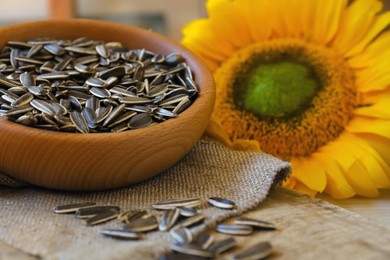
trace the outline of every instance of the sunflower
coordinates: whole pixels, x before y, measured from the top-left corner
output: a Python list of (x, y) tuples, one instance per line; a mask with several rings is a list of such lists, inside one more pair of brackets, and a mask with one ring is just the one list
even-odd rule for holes
[(283, 185), (308, 194), (326, 193), (335, 198), (347, 198), (357, 195), (372, 197), (379, 196), (379, 189), (390, 188), (390, 32), (385, 30), (390, 22), (390, 12), (382, 13), (382, 3), (377, 0), (356, 0), (352, 2), (345, 0), (207, 0), (208, 17), (191, 22), (183, 30), (184, 37), (182, 43), (197, 54), (213, 72), (217, 89), (217, 101), (207, 133), (235, 149), (262, 151), (291, 162), (293, 171), (291, 176)]

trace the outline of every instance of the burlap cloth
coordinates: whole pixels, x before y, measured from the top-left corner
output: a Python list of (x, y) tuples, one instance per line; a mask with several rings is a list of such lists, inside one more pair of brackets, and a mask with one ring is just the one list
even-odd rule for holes
[[(96, 202), (100, 205), (117, 205), (124, 209), (147, 209), (156, 214), (151, 205), (155, 202), (174, 198), (197, 197), (202, 199), (203, 203), (201, 207), (207, 218), (205, 225), (199, 227), (195, 232), (208, 228), (212, 228), (217, 222), (222, 221), (232, 216), (236, 216), (255, 207), (265, 199), (271, 187), (286, 177), (290, 171), (290, 165), (266, 154), (258, 153), (233, 151), (210, 139), (204, 138), (199, 141), (192, 151), (174, 166), (154, 178), (126, 188), (99, 192), (61, 192), (35, 187), (13, 188), (2, 186), (0, 192), (1, 215), (0, 220), (0, 239), (7, 243), (28, 253), (47, 259), (158, 259), (160, 255), (169, 250), (169, 234), (161, 232), (149, 232), (144, 240), (136, 241), (129, 241), (117, 240), (99, 235), (99, 229), (121, 227), (116, 221), (92, 227), (86, 226), (84, 222), (73, 215), (55, 214), (51, 209), (57, 205), (80, 202)], [(209, 207), (205, 201), (209, 196), (216, 196), (230, 199), (236, 202), (237, 206), (236, 210), (223, 210)], [(2, 176), (0, 181), (8, 180), (8, 185), (21, 185), (16, 181)]]

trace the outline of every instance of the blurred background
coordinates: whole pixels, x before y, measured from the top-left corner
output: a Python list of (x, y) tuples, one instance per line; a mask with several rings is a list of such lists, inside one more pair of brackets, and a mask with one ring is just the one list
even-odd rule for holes
[[(112, 21), (140, 26), (164, 34), (173, 39), (178, 41), (182, 38), (181, 29), (189, 22), (195, 19), (206, 16), (205, 4), (206, 0), (32, 0), (0, 0), (0, 8), (1, 12), (0, 19), (0, 26), (24, 21), (53, 18), (91, 18)], [(390, 0), (382, 0), (385, 6), (385, 9), (390, 10)]]
[(0, 8), (1, 12), (0, 19), (0, 26), (26, 21), (53, 18), (69, 18), (73, 17), (82, 18), (89, 18), (112, 21), (140, 26), (166, 35), (169, 37), (178, 41), (181, 39), (181, 28), (189, 22), (200, 17), (204, 17), (206, 13), (204, 6), (206, 0), (109, 0), (26, 0), (0, 0)]

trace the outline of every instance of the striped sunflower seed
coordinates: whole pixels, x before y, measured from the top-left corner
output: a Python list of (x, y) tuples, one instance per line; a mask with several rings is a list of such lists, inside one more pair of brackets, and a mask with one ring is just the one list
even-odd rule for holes
[(138, 239), (142, 238), (142, 234), (140, 234), (140, 233), (127, 230), (109, 229), (101, 229), (100, 232), (102, 234), (106, 236), (107, 236), (119, 239)]
[(233, 209), (235, 207), (235, 203), (232, 201), (226, 199), (215, 197), (212, 197), (208, 198), (207, 202), (211, 205), (218, 208), (225, 209)]
[(190, 230), (186, 228), (182, 228), (178, 229), (174, 229), (170, 231), (170, 236), (174, 244), (181, 245), (188, 244), (192, 242), (193, 238), (192, 234)]
[(237, 244), (236, 240), (233, 238), (229, 238), (218, 241), (215, 242), (207, 249), (217, 255), (220, 254), (221, 254), (235, 247)]
[(134, 220), (130, 222), (123, 227), (124, 230), (127, 230), (135, 232), (145, 232), (152, 231), (158, 229), (159, 225), (155, 217), (150, 215), (149, 217), (143, 218), (142, 217)]
[(263, 259), (267, 257), (272, 254), (273, 250), (272, 245), (268, 242), (260, 242), (241, 252), (233, 256), (233, 259), (240, 260), (242, 260)]
[(178, 219), (179, 215), (179, 211), (176, 207), (175, 209), (167, 210), (164, 214), (162, 218), (161, 222), (159, 226), (159, 230), (162, 231), (169, 231), (175, 224)]
[(234, 224), (242, 225), (246, 225), (251, 226), (256, 229), (269, 230), (274, 230), (276, 229), (275, 225), (269, 222), (258, 220), (250, 218), (242, 217), (238, 217), (240, 218), (235, 219)]
[(118, 213), (119, 213), (120, 209), (120, 207), (116, 206), (92, 206), (90, 207), (86, 207), (78, 209), (75, 214), (76, 214), (77, 217), (82, 219), (89, 218), (90, 218), (103, 212), (110, 211), (114, 211)]
[(111, 220), (116, 218), (118, 214), (118, 212), (113, 210), (107, 210), (100, 213), (99, 213), (92, 217), (87, 219), (86, 221), (86, 225), (90, 226), (99, 224), (104, 223)]
[(185, 244), (181, 245), (171, 244), (171, 249), (177, 252), (188, 255), (197, 256), (202, 257), (211, 258), (215, 256), (215, 254), (207, 250), (205, 250), (200, 247), (196, 245), (190, 244)]
[(63, 214), (64, 213), (72, 213), (82, 208), (87, 208), (96, 205), (96, 203), (92, 202), (85, 202), (83, 203), (77, 203), (73, 204), (61, 205), (57, 206), (53, 209), (55, 213)]
[(180, 213), (181, 216), (187, 217), (191, 217), (196, 215), (197, 214), (197, 210), (196, 208), (184, 207), (178, 207), (178, 209)]
[(147, 211), (143, 210), (130, 210), (119, 214), (117, 218), (119, 222), (124, 223), (122, 224), (127, 224), (137, 219), (141, 218), (148, 217), (148, 215)]
[(195, 244), (206, 250), (207, 249), (212, 245), (214, 241), (214, 237), (211, 235), (207, 233), (201, 233), (197, 238), (195, 242)]
[(219, 224), (218, 226), (217, 224), (216, 231), (217, 231), (221, 233), (233, 235), (248, 235), (252, 234), (253, 230), (254, 229), (250, 226), (233, 224)]
[(157, 209), (166, 210), (173, 209), (177, 207), (195, 207), (199, 206), (201, 202), (200, 199), (196, 198), (184, 198), (182, 199), (175, 199), (163, 201), (158, 202), (153, 205), (153, 208)]

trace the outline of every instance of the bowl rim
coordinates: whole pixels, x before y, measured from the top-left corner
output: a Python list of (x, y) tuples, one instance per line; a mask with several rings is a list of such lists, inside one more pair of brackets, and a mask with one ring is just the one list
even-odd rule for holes
[[(15, 132), (19, 132), (25, 135), (45, 135), (45, 139), (56, 138), (67, 138), (71, 137), (80, 141), (87, 141), (90, 139), (95, 139), (101, 137), (114, 136), (118, 138), (124, 137), (128, 138), (139, 135), (141, 133), (145, 134), (157, 132), (163, 129), (169, 125), (180, 125), (185, 118), (197, 116), (197, 111), (203, 108), (207, 105), (214, 107), (215, 99), (215, 87), (213, 77), (211, 72), (203, 61), (190, 50), (179, 43), (169, 38), (158, 33), (135, 26), (91, 19), (78, 19), (39, 20), (19, 23), (6, 26), (0, 28), (0, 34), (6, 30), (17, 30), (22, 27), (31, 26), (35, 27), (46, 26), (66, 25), (71, 26), (83, 26), (87, 25), (91, 26), (96, 25), (102, 27), (114, 27), (118, 30), (124, 30), (151, 39), (164, 42), (166, 46), (169, 46), (175, 49), (175, 51), (185, 56), (186, 62), (190, 66), (195, 77), (195, 81), (199, 87), (199, 92), (197, 97), (191, 106), (174, 118), (144, 128), (128, 130), (121, 132), (106, 132), (90, 133), (86, 134), (46, 130), (23, 125), (7, 120), (6, 117), (0, 117), (0, 133), (2, 128), (8, 128)], [(205, 99), (213, 104), (205, 104), (208, 102), (199, 102)], [(0, 48), (5, 47), (1, 44)], [(79, 36), (82, 37), (82, 31)], [(198, 76), (201, 72), (202, 76)]]

